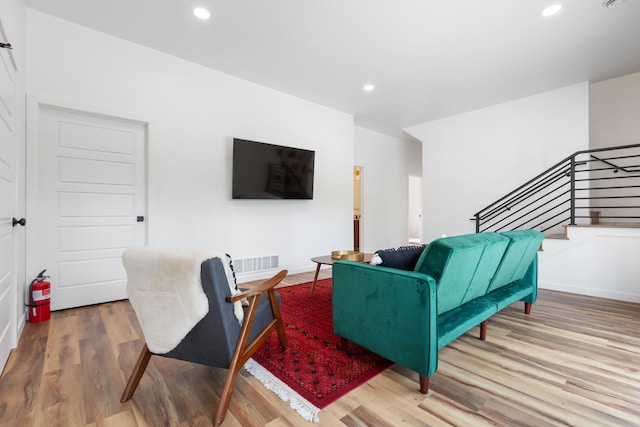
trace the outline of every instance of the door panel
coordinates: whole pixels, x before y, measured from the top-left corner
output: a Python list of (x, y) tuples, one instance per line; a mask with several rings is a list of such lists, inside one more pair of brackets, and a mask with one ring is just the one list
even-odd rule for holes
[(69, 218), (84, 217), (85, 221), (89, 217), (100, 218), (99, 221), (106, 223), (119, 223), (121, 217), (131, 216), (136, 213), (136, 196), (132, 194), (87, 193), (70, 191), (58, 193), (56, 202), (59, 209), (59, 216)]
[[(15, 212), (16, 162), (16, 148), (17, 144), (16, 127), (16, 67), (9, 50), (0, 48), (0, 372), (4, 366), (10, 351), (16, 345), (17, 327), (17, 289), (15, 269), (16, 252), (15, 245), (14, 229), (12, 223), (12, 218)], [(0, 21), (0, 41), (7, 43), (2, 25)]]
[(61, 252), (84, 251), (95, 249), (114, 249), (131, 246), (137, 242), (132, 241), (131, 236), (135, 235), (135, 226), (129, 226), (89, 227), (61, 227), (59, 230), (59, 249)]
[(131, 164), (125, 164), (108, 161), (101, 161), (80, 159), (60, 158), (60, 181), (68, 183), (82, 183), (120, 185), (133, 185), (135, 182), (135, 167)]
[(108, 128), (76, 122), (69, 123), (62, 121), (59, 125), (61, 135), (60, 140), (61, 146), (68, 148), (74, 148), (85, 149), (107, 153), (124, 154), (134, 154), (136, 151), (136, 134), (127, 130), (112, 128)]
[(39, 259), (42, 269), (47, 269), (52, 285), (52, 309), (56, 310), (126, 298), (126, 277), (121, 261), (122, 251), (129, 246), (144, 245), (146, 238), (146, 224), (135, 221), (138, 215), (145, 215), (145, 190), (146, 126), (139, 122), (41, 104), (38, 116), (38, 189)]

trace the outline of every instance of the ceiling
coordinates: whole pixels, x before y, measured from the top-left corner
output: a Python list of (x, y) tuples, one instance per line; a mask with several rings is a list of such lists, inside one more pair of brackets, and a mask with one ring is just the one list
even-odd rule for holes
[[(293, 95), (351, 114), (357, 125), (391, 135), (402, 136), (402, 128), (586, 81), (595, 82), (640, 71), (640, 0), (616, 0), (617, 7), (605, 8), (601, 0), (310, 0), (25, 0), (28, 7)], [(539, 11), (553, 2), (562, 3), (563, 9), (555, 16), (543, 18)], [(198, 5), (212, 11), (209, 21), (197, 20), (191, 11)], [(366, 82), (376, 86), (373, 92), (362, 91)]]

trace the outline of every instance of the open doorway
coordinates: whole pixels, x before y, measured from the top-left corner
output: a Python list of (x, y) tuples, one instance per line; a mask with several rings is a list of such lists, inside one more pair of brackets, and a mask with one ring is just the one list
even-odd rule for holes
[(422, 239), (423, 224), (422, 221), (422, 178), (419, 176), (414, 176), (410, 175), (408, 179), (408, 240), (410, 244), (422, 244)]
[(360, 251), (361, 231), (361, 214), (362, 216), (361, 207), (362, 206), (361, 199), (361, 176), (362, 168), (359, 166), (354, 166), (353, 179), (354, 196), (353, 215), (353, 229), (354, 251)]

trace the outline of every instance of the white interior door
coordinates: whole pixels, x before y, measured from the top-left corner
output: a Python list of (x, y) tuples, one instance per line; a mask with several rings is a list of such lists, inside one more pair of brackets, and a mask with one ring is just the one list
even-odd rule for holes
[[(10, 51), (4, 48), (0, 48), (0, 373), (4, 367), (10, 351), (16, 345), (17, 327), (17, 289), (15, 268), (16, 252), (14, 229), (12, 221), (15, 212), (16, 164), (17, 155), (16, 102), (17, 91), (16, 84), (16, 65)], [(0, 42), (7, 43), (3, 28), (0, 21)]]
[(38, 258), (40, 265), (36, 269), (46, 269), (52, 285), (51, 308), (55, 310), (116, 300), (126, 298), (126, 276), (121, 260), (123, 249), (135, 245), (144, 245), (146, 240), (145, 211), (146, 169), (146, 125), (140, 122), (66, 108), (39, 102), (37, 106), (37, 178)]

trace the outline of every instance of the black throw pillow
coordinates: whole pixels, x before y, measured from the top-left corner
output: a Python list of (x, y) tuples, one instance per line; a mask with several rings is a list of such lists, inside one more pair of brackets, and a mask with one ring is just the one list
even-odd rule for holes
[(380, 265), (387, 267), (396, 268), (404, 270), (413, 270), (419, 258), (426, 246), (427, 245), (412, 245), (408, 246), (404, 246), (376, 251), (376, 252), (383, 262)]

